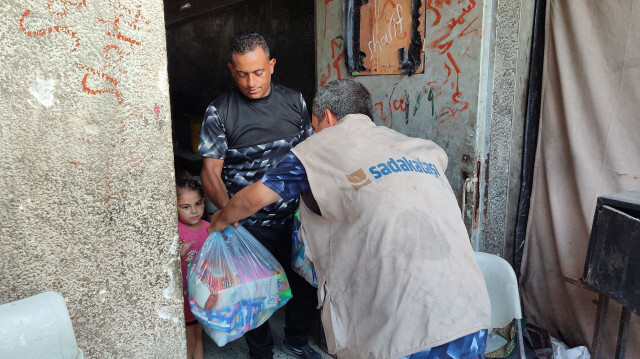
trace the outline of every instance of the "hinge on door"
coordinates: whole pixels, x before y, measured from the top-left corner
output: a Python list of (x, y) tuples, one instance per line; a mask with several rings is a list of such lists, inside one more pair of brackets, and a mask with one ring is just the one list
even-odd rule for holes
[(462, 200), (462, 207), (461, 205), (462, 218), (464, 221), (464, 217), (466, 205), (467, 192), (472, 192), (474, 196), (471, 196), (472, 200), (475, 198), (476, 189), (477, 189), (478, 178), (479, 177), (475, 176), (474, 177), (470, 177), (466, 178), (464, 184), (463, 183)]

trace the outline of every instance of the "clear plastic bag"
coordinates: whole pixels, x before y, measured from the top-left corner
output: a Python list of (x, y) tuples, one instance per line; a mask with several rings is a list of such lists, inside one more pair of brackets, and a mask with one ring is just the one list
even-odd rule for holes
[(298, 216), (299, 212), (297, 210), (294, 217), (294, 223), (292, 239), (292, 254), (291, 265), (294, 271), (304, 278), (308, 282), (313, 286), (317, 288), (318, 286), (316, 274), (313, 267), (305, 258), (305, 247), (304, 243), (300, 238), (302, 234), (300, 230), (301, 224)]
[(189, 266), (187, 272), (187, 282), (190, 308), (193, 314), (203, 326), (206, 333), (220, 346), (238, 338), (248, 331), (264, 323), (274, 312), (285, 304), (292, 296), (288, 281), (281, 265), (245, 228), (240, 226), (236, 228), (227, 227), (222, 234), (217, 231), (212, 233)]

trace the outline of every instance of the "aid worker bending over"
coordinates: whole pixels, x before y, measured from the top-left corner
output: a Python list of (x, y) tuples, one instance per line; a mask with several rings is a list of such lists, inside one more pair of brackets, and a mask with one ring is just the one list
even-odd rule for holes
[(451, 358), (482, 358), (490, 321), (490, 303), (482, 275), (476, 263), (454, 194), (445, 176), (447, 157), (443, 150), (431, 141), (409, 137), (372, 122), (372, 105), (369, 90), (354, 80), (332, 81), (319, 90), (313, 102), (312, 123), (316, 133), (292, 149), (282, 162), (258, 181), (236, 194), (224, 209), (213, 214), (210, 231), (220, 230), (273, 202), (301, 196), (300, 215), (306, 255), (313, 263), (318, 278), (318, 296), (322, 310), (322, 319), (330, 352), (344, 359)]

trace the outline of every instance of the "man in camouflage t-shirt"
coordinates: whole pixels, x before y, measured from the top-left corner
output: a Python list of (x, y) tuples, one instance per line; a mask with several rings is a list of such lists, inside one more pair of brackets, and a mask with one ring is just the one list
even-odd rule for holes
[[(228, 65), (237, 86), (214, 100), (207, 109), (202, 127), (199, 152), (203, 157), (202, 181), (208, 198), (217, 208), (223, 208), (232, 196), (246, 186), (262, 178), (265, 173), (279, 163), (292, 147), (312, 134), (310, 117), (302, 95), (298, 91), (270, 82), (276, 60), (269, 58), (269, 49), (264, 39), (259, 34), (240, 34), (231, 41), (231, 61)], [(293, 297), (286, 306), (284, 348), (299, 357), (319, 359), (320, 355), (308, 346), (308, 332), (317, 302), (315, 289), (291, 269), (291, 249), (293, 214), (298, 206), (298, 198), (282, 200), (268, 206), (241, 222), (278, 260), (284, 268), (292, 290)], [(272, 358), (273, 341), (268, 321), (261, 326), (249, 332), (245, 336), (251, 358)]]

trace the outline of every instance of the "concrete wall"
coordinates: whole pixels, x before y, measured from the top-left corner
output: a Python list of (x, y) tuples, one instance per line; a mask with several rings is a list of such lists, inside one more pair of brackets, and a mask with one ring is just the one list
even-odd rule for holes
[[(148, 0), (88, 0), (66, 1), (8, 0), (0, 3), (0, 114), (0, 219), (0, 304), (50, 290), (59, 292), (65, 297), (79, 345), (88, 358), (172, 358), (186, 356), (178, 255), (172, 146), (163, 11), (161, 2)], [(10, 345), (32, 345), (27, 342)]]
[[(450, 159), (446, 174), (464, 210), (464, 221), (468, 228), (474, 248), (504, 256), (506, 229), (515, 224), (515, 218), (506, 220), (506, 194), (496, 192), (492, 183), (514, 187), (519, 187), (519, 176), (510, 177), (510, 168), (501, 163), (506, 160), (518, 165), (523, 117), (518, 112), (525, 109), (521, 102), (513, 102), (526, 92), (526, 83), (513, 84), (515, 75), (526, 78), (528, 71), (527, 59), (533, 12), (520, 14), (520, 1), (487, 1), (424, 1), (425, 20), (425, 72), (411, 76), (391, 75), (357, 77), (372, 93), (375, 106), (375, 122), (411, 136), (433, 140), (445, 150)], [(316, 15), (317, 77), (319, 86), (333, 79), (350, 77), (344, 66), (342, 37), (343, 27), (342, 0), (316, 1)], [(500, 39), (511, 40), (497, 47), (496, 33), (499, 29)], [(500, 164), (494, 171), (490, 161), (492, 155)], [(497, 230), (487, 230), (487, 224), (496, 221)], [(500, 108), (494, 110), (494, 99), (499, 100)], [(492, 202), (488, 203), (489, 186), (492, 194)], [(522, 15), (524, 19), (523, 28), (519, 28)], [(429, 101), (429, 93), (434, 94)]]

